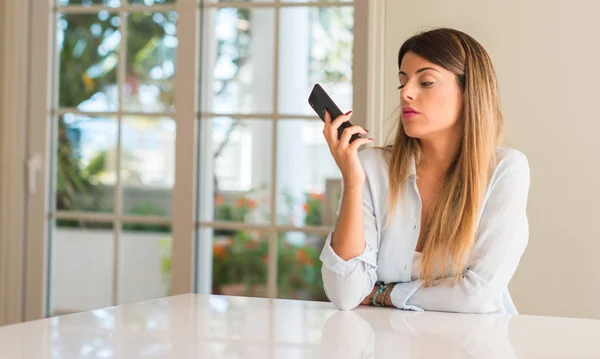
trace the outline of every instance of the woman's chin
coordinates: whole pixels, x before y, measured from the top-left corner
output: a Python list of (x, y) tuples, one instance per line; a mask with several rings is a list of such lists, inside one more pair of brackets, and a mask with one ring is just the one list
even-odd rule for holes
[(423, 134), (422, 131), (420, 131), (412, 126), (405, 126), (404, 129), (405, 134), (409, 137), (414, 138), (421, 138)]

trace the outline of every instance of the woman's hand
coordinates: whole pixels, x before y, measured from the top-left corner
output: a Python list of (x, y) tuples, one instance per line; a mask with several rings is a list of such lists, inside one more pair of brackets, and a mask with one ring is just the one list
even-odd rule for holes
[(349, 121), (350, 117), (351, 111), (339, 117), (332, 121), (329, 113), (325, 110), (325, 123), (323, 133), (332, 154), (342, 174), (345, 188), (357, 187), (361, 188), (365, 180), (365, 173), (358, 157), (358, 148), (362, 145), (372, 142), (373, 138), (358, 138), (350, 144), (349, 142), (353, 134), (366, 134), (368, 131), (357, 125), (346, 128), (343, 132), (341, 139), (338, 140), (338, 129), (344, 122)]
[(372, 305), (372, 299), (375, 294), (379, 288), (380, 287), (376, 284), (373, 289), (371, 293), (359, 304), (362, 305)]

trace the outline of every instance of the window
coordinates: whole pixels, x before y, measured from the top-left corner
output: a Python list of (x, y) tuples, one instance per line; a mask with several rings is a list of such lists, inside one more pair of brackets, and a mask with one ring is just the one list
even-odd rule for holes
[(51, 98), (47, 111), (31, 128), (43, 129), (43, 134), (31, 133), (32, 142), (48, 164), (47, 181), (35, 195), (28, 223), (41, 227), (47, 241), (45, 279), (39, 279), (39, 292), (46, 292), (46, 315), (91, 309), (189, 291), (324, 300), (318, 256), (326, 236), (333, 226), (340, 192), (340, 174), (321, 135), (322, 123), (306, 102), (313, 84), (319, 82), (342, 108), (359, 112), (363, 102), (356, 103), (354, 85), (356, 74), (361, 72), (354, 60), (356, 7), (366, 5), (350, 1), (243, 1), (149, 0), (58, 0), (51, 7), (36, 7), (34, 17), (43, 20), (45, 14), (52, 13), (52, 21), (37, 21), (33, 29), (34, 41), (42, 41), (48, 28), (54, 35), (46, 48), (50, 55), (34, 60), (34, 73), (49, 68), (52, 77), (31, 96), (40, 100)]
[(171, 255), (170, 220), (173, 187), (175, 182), (176, 96), (174, 81), (178, 45), (177, 30), (178, 14), (173, 1), (164, 0), (148, 1), (122, 0), (93, 1), (77, 0), (59, 0), (53, 9), (56, 56), (52, 64), (55, 72), (53, 95), (56, 99), (51, 110), (52, 125), (55, 129), (50, 156), (55, 174), (51, 177), (49, 277), (48, 313), (53, 314), (77, 311), (163, 296), (169, 293), (170, 283), (166, 261)]
[(205, 2), (202, 57), (207, 73), (201, 80), (202, 90), (199, 123), (199, 139), (213, 144), (213, 155), (201, 155), (198, 175), (200, 200), (211, 201), (198, 212), (198, 262), (212, 262), (212, 276), (200, 267), (197, 276), (199, 291), (225, 294), (269, 296), (323, 300), (325, 296), (322, 287), (318, 254), (332, 225), (339, 197), (340, 174), (321, 133), (323, 124), (307, 104), (307, 98), (313, 85), (319, 81), (342, 108), (352, 109), (353, 82), (354, 6), (352, 2), (322, 3), (275, 2), (253, 3)]

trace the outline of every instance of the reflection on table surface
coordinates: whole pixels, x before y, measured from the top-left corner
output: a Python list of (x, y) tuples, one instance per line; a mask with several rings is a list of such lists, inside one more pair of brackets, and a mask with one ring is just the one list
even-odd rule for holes
[(386, 308), (365, 307), (350, 311), (339, 311), (330, 303), (189, 294), (126, 305), (24, 323), (0, 328), (0, 358), (280, 358), (473, 358), (600, 357), (600, 321), (594, 320), (526, 316), (476, 315), (427, 312), (419, 313)]

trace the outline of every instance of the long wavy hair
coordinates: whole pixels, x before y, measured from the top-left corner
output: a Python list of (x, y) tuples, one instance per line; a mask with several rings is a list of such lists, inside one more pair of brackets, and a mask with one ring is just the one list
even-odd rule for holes
[[(462, 92), (462, 107), (459, 120), (462, 124), (462, 137), (457, 155), (443, 177), (429, 216), (423, 226), (424, 245), (421, 264), (421, 276), (426, 286), (437, 285), (445, 279), (451, 279), (454, 284), (459, 283), (469, 254), (473, 246), (481, 206), (490, 177), (497, 162), (495, 151), (501, 140), (504, 120), (498, 93), (496, 74), (489, 56), (485, 49), (471, 36), (453, 29), (440, 28), (418, 34), (408, 39), (401, 47), (398, 54), (398, 69), (406, 53), (411, 52), (455, 74), (457, 81)], [(404, 200), (404, 185), (414, 160), (418, 166), (422, 154), (419, 139), (407, 136), (400, 119), (393, 145), (385, 147), (389, 163), (388, 219), (392, 218), (399, 196)], [(452, 264), (447, 273), (448, 261)], [(442, 265), (436, 270), (437, 261)]]

